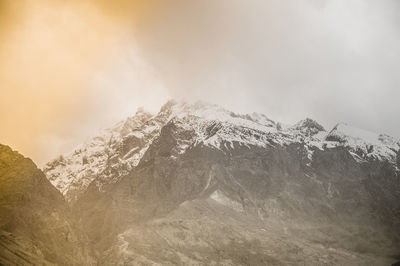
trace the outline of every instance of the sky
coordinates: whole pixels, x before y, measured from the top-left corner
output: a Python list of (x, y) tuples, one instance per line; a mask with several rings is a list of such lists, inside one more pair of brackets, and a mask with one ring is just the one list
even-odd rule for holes
[(68, 151), (99, 131), (132, 114), (141, 106), (155, 113), (167, 99), (204, 100), (241, 113), (260, 112), (275, 120), (290, 124), (307, 117), (314, 118), (328, 129), (341, 121), (365, 129), (400, 137), (399, 113), (400, 86), (400, 2), (393, 0), (380, 1), (366, 0), (179, 0), (18, 0), (0, 0), (0, 143), (9, 145), (41, 165), (60, 154)]

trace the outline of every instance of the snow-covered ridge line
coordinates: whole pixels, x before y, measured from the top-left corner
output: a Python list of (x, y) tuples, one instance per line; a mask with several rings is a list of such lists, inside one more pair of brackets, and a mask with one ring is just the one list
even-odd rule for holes
[(192, 103), (169, 101), (161, 109), (158, 114), (154, 115), (139, 109), (135, 115), (102, 132), (81, 145), (69, 154), (60, 157), (50, 162), (45, 166), (44, 171), (49, 180), (71, 201), (75, 200), (94, 180), (97, 187), (101, 190), (103, 186), (114, 183), (138, 165), (141, 159), (154, 140), (159, 136), (163, 127), (169, 123), (173, 123), (180, 129), (192, 132), (191, 138), (177, 139), (176, 156), (184, 153), (188, 147), (201, 144), (225, 151), (231, 149), (235, 149), (235, 145), (266, 147), (272, 142), (281, 145), (293, 143), (303, 143), (309, 152), (309, 159), (312, 159), (312, 150), (316, 147), (321, 149), (339, 146), (346, 146), (357, 160), (379, 159), (395, 163), (400, 145), (393, 138), (386, 135), (381, 135), (350, 127), (344, 124), (338, 124), (329, 133), (317, 122), (308, 118), (299, 122), (292, 126), (284, 127), (279, 123), (270, 119), (265, 115), (256, 113), (241, 115), (215, 105), (202, 102)]
[(354, 157), (358, 160), (366, 160), (371, 159), (386, 160), (393, 163), (396, 163), (397, 157), (400, 147), (399, 141), (392, 137), (385, 134), (379, 134), (361, 129), (353, 127), (343, 123), (336, 125), (329, 133), (325, 139), (325, 141), (331, 144), (343, 146), (348, 148), (354, 153)]
[(90, 139), (78, 147), (69, 154), (63, 155), (48, 163), (43, 169), (50, 182), (66, 196), (70, 200), (74, 200), (78, 194), (87, 188), (94, 179), (99, 179), (98, 184), (106, 184), (116, 182), (122, 176), (128, 173), (131, 169), (137, 165), (153, 139), (158, 133), (161, 126), (155, 121), (150, 121), (153, 115), (140, 109), (135, 115), (120, 122), (111, 128), (101, 131), (101, 134)]

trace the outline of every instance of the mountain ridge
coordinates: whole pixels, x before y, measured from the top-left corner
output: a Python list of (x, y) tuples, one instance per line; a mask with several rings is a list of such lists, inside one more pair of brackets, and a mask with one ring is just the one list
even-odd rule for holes
[[(99, 265), (390, 265), (400, 256), (400, 155), (398, 142), (388, 136), (365, 132), (339, 124), (327, 133), (315, 120), (305, 119), (292, 126), (282, 125), (260, 114), (240, 115), (214, 105), (203, 103), (190, 104), (171, 101), (162, 107), (158, 114), (152, 115), (141, 110), (88, 142), (68, 155), (51, 162), (46, 170), (47, 178), (63, 192), (68, 204), (62, 203), (63, 208), (68, 208), (84, 241), (80, 245), (87, 243), (94, 258), (82, 256), (82, 261)], [(62, 199), (61, 194), (47, 182), (47, 189)], [(32, 211), (40, 209), (36, 204)], [(70, 221), (67, 217), (60, 221)]]
[(10, 147), (0, 144), (0, 265), (48, 265), (63, 264), (86, 265), (93, 262), (85, 237), (81, 234), (79, 224), (73, 217), (66, 202), (61, 194), (46, 178), (31, 160), (14, 151)]
[[(317, 122), (309, 118), (300, 121), (293, 125), (282, 128), (281, 123), (273, 121), (263, 114), (254, 113), (241, 115), (227, 110), (217, 105), (204, 102), (188, 103), (171, 100), (162, 106), (158, 114), (153, 115), (140, 108), (134, 116), (128, 118), (105, 130), (103, 134), (92, 138), (86, 143), (69, 154), (58, 158), (46, 164), (43, 170), (54, 186), (58, 188), (69, 201), (74, 201), (95, 179), (100, 190), (102, 186), (116, 182), (138, 164), (149, 146), (159, 135), (163, 126), (167, 125), (171, 120), (185, 124), (188, 130), (197, 130), (197, 138), (180, 145), (182, 152), (190, 145), (196, 145), (201, 142), (219, 148), (221, 144), (226, 145), (222, 149), (232, 148), (234, 142), (249, 145), (266, 146), (270, 141), (279, 142), (283, 145), (294, 142), (306, 142), (309, 149), (311, 159), (313, 147), (323, 148), (337, 146), (345, 146), (358, 161), (373, 158), (384, 160), (388, 160), (393, 164), (397, 159), (396, 154), (400, 147), (399, 142), (395, 142), (393, 138), (382, 134), (378, 136), (387, 136), (386, 142), (377, 137), (371, 144), (370, 139), (364, 140), (363, 137), (367, 131), (359, 130), (361, 137), (352, 137), (346, 133), (340, 132), (337, 128), (342, 128), (347, 124), (339, 123), (329, 133)], [(200, 130), (199, 125), (206, 127)], [(115, 176), (114, 172), (118, 172), (117, 179)], [(63, 160), (69, 160), (68, 164)], [(109, 178), (112, 174), (113, 179)]]

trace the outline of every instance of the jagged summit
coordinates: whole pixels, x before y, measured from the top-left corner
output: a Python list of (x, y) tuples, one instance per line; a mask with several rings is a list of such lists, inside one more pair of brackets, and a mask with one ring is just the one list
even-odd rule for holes
[(388, 160), (391, 162), (395, 163), (400, 146), (396, 139), (385, 134), (380, 134), (357, 128), (344, 123), (338, 123), (328, 134), (325, 140), (329, 142), (337, 143), (348, 148), (350, 150), (357, 160), (364, 160), (369, 158), (373, 158), (381, 160)]
[(69, 154), (64, 155), (50, 162), (45, 166), (44, 171), (51, 182), (71, 201), (76, 199), (93, 183), (101, 190), (107, 185), (115, 183), (137, 166), (148, 149), (160, 135), (165, 126), (174, 127), (173, 141), (177, 143), (171, 156), (177, 157), (199, 144), (228, 153), (242, 146), (249, 148), (254, 147), (266, 148), (272, 145), (289, 145), (293, 143), (301, 143), (306, 147), (310, 161), (315, 149), (321, 149), (345, 146), (357, 160), (366, 160), (370, 158), (374, 158), (396, 162), (399, 145), (389, 136), (370, 133), (352, 128), (344, 124), (339, 124), (328, 133), (318, 122), (309, 118), (300, 121), (291, 127), (281, 127), (280, 123), (272, 120), (263, 114), (256, 113), (248, 114), (238, 114), (214, 104), (199, 101), (194, 103), (171, 100), (162, 106), (159, 112), (154, 115), (139, 108), (136, 114), (120, 122), (84, 143)]
[[(261, 114), (240, 115), (225, 109), (217, 105), (199, 101), (193, 103), (171, 100), (162, 106), (158, 114), (154, 115), (139, 108), (136, 114), (103, 131), (98, 135), (90, 139), (78, 147), (71, 153), (61, 156), (50, 162), (44, 167), (44, 171), (51, 182), (70, 200), (75, 200), (94, 180), (100, 189), (105, 185), (117, 182), (120, 177), (128, 173), (133, 167), (137, 166), (140, 160), (153, 141), (160, 133), (162, 128), (171, 121), (179, 124), (183, 127), (194, 131), (193, 139), (182, 142), (179, 148), (183, 152), (192, 143), (197, 144), (201, 143), (219, 148), (222, 142), (227, 143), (233, 148), (234, 142), (243, 144), (264, 146), (266, 142), (266, 136), (261, 136), (263, 132), (276, 132), (276, 123)], [(256, 136), (249, 131), (258, 132)]]
[[(270, 257), (279, 259), (271, 265), (298, 265), (300, 257), (305, 258), (304, 265), (391, 265), (380, 257), (396, 254), (399, 244), (399, 206), (400, 147), (394, 139), (386, 135), (376, 134), (341, 124), (328, 131), (313, 119), (305, 119), (292, 126), (284, 126), (262, 114), (237, 114), (219, 106), (202, 102), (193, 103), (169, 101), (154, 115), (142, 110), (91, 139), (70, 153), (50, 162), (45, 169), (46, 176), (65, 196), (88, 232), (102, 263), (127, 265), (167, 263), (171, 264), (220, 265), (226, 262), (230, 265), (270, 265)], [(375, 261), (371, 261), (371, 253), (376, 254)], [(220, 253), (224, 249), (231, 253)]]
[(395, 139), (385, 134), (380, 134), (351, 126), (346, 123), (340, 123), (336, 125), (332, 129), (329, 134), (329, 139), (333, 139), (336, 137), (338, 141), (345, 142), (352, 140), (356, 141), (357, 140), (361, 140), (367, 143), (377, 145), (383, 144), (387, 144), (392, 145), (396, 143)]
[(205, 119), (212, 120), (210, 119), (217, 120), (223, 122), (236, 122), (240, 120), (246, 120), (257, 123), (261, 125), (270, 126), (275, 125), (275, 122), (267, 117), (263, 114), (256, 113), (248, 114), (238, 114), (222, 107), (218, 105), (202, 101), (191, 102), (170, 100), (162, 106), (158, 115), (168, 115), (170, 120), (173, 117), (181, 118), (187, 116), (193, 116)]
[(293, 126), (291, 128), (302, 132), (307, 135), (314, 135), (322, 131), (325, 131), (324, 127), (314, 120), (309, 118), (307, 118), (298, 122)]

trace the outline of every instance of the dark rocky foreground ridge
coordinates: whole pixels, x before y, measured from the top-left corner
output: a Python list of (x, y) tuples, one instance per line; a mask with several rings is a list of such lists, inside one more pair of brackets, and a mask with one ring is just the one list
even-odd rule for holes
[[(238, 115), (211, 105), (168, 102), (155, 116), (140, 110), (137, 114), (69, 153), (49, 163), (44, 170), (48, 178), (66, 197), (68, 205), (31, 161), (5, 147), (0, 150), (1, 210), (1, 244), (12, 252), (0, 252), (0, 263), (10, 266), (15, 259), (22, 265), (38, 261), (63, 265), (390, 265), (400, 259), (400, 205), (399, 144), (388, 136), (372, 134), (339, 125), (327, 133), (316, 121), (306, 119), (291, 127), (281, 125), (260, 114)], [(27, 224), (25, 220), (38, 221)], [(20, 254), (27, 260), (20, 260)]]
[(0, 145), (0, 265), (87, 265), (94, 262), (90, 257), (90, 249), (88, 245), (88, 239), (82, 233), (67, 204), (62, 196), (51, 184), (46, 178), (42, 171), (38, 169), (30, 159), (24, 157), (7, 146)]

